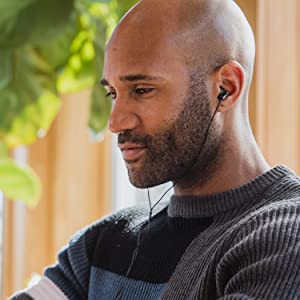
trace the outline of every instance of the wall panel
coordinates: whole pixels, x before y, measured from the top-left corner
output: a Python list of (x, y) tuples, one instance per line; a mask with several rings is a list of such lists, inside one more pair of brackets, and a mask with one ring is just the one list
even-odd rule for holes
[(299, 114), (300, 110), (299, 101), (299, 71), (300, 67), (299, 54), (300, 26), (299, 17), (299, 0), (265, 0), (263, 1), (258, 1), (258, 30), (257, 34), (258, 40), (257, 73), (257, 107), (256, 111), (257, 125), (257, 138), (260, 146), (271, 165), (281, 162), (291, 167), (299, 173), (300, 167), (299, 149), (300, 143), (300, 129)]

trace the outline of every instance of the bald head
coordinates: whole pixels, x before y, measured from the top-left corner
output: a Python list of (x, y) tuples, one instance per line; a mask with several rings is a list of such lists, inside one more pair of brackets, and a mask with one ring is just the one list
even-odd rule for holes
[(231, 60), (237, 62), (243, 67), (246, 74), (246, 78), (249, 82), (252, 77), (255, 53), (255, 43), (252, 30), (244, 14), (233, 0), (194, 0), (190, 1), (181, 1), (181, 17), (178, 29), (179, 34), (178, 45), (185, 45), (185, 49), (190, 49), (189, 55), (188, 59), (192, 65), (196, 65), (200, 63), (207, 63), (208, 67), (213, 68), (221, 65)]
[(147, 49), (152, 49), (154, 53), (158, 54), (155, 50), (155, 46), (159, 45), (162, 40), (168, 40), (173, 47), (177, 49), (178, 55), (182, 57), (191, 68), (205, 68), (209, 71), (229, 61), (236, 61), (242, 66), (245, 72), (246, 88), (249, 87), (252, 77), (255, 53), (255, 43), (253, 33), (249, 24), (243, 13), (233, 0), (170, 0), (166, 1), (154, 0), (142, 0), (133, 9), (126, 14), (119, 24), (114, 33), (108, 47), (112, 46), (117, 39), (131, 39), (143, 41), (143, 47)]

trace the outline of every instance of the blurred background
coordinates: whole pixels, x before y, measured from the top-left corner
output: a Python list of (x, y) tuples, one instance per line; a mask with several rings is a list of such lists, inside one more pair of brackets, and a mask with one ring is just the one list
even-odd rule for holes
[[(146, 200), (145, 191), (133, 188), (128, 181), (127, 172), (117, 147), (115, 138), (105, 129), (111, 103), (105, 99), (104, 93), (99, 84), (102, 75), (103, 57), (106, 42), (116, 24), (126, 11), (138, 1), (132, 0), (21, 0), (0, 0), (0, 192), (0, 274), (0, 294), (4, 299), (15, 291), (24, 288), (35, 274), (41, 274), (45, 266), (55, 263), (57, 251), (65, 244), (76, 231), (115, 210)], [(258, 143), (270, 165), (284, 164), (300, 175), (300, 86), (300, 3), (296, 0), (239, 0), (238, 3), (246, 15), (255, 33), (257, 45), (256, 67), (250, 96), (249, 107), (252, 127)], [(160, 186), (150, 191), (153, 199), (160, 195), (166, 186)]]

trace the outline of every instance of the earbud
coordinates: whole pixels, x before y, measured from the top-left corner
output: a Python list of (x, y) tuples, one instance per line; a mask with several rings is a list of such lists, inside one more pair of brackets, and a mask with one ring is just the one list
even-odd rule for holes
[(218, 100), (223, 101), (229, 96), (229, 92), (227, 91), (222, 87), (220, 87), (221, 91), (218, 96), (218, 98), (217, 96)]

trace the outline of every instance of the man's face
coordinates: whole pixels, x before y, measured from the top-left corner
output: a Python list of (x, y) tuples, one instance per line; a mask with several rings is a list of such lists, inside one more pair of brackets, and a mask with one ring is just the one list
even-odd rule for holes
[[(205, 154), (200, 156), (200, 152), (211, 116), (210, 103), (207, 92), (205, 78), (205, 74), (203, 76), (191, 79), (191, 89), (183, 99), (184, 106), (179, 113), (176, 119), (168, 122), (166, 127), (161, 129), (157, 133), (152, 135), (147, 133), (141, 135), (128, 131), (119, 134), (118, 141), (121, 148), (128, 142), (144, 146), (142, 151), (137, 153), (136, 157), (128, 158), (124, 157), (128, 170), (130, 181), (136, 186), (142, 188), (153, 186), (170, 181), (177, 181), (184, 177), (185, 181), (204, 180), (205, 172), (201, 173), (195, 172), (191, 169), (196, 165), (198, 171), (200, 167), (204, 172), (206, 166), (216, 159), (217, 151), (217, 139), (213, 128), (211, 128), (210, 137), (208, 141), (211, 146), (205, 148)], [(187, 171), (190, 175), (186, 178)]]
[[(127, 167), (131, 183), (137, 187), (143, 188), (157, 185), (171, 180), (175, 181), (181, 178), (192, 165), (197, 161), (197, 167), (204, 168), (216, 155), (216, 137), (212, 127), (204, 152), (198, 160), (199, 153), (211, 116), (210, 102), (207, 90), (207, 74), (201, 70), (196, 74), (191, 74), (182, 58), (171, 43), (166, 39), (155, 39), (149, 44), (146, 39), (142, 42), (138, 39), (122, 38), (118, 35), (111, 40), (107, 49), (105, 59), (103, 82), (113, 99), (113, 109), (110, 117), (109, 126), (111, 131), (118, 134), (118, 143)], [(200, 176), (191, 172), (190, 176)]]

